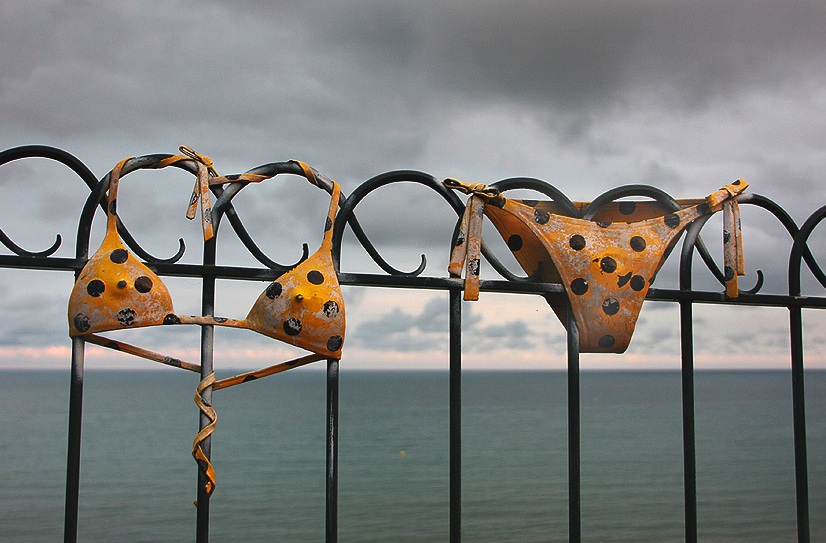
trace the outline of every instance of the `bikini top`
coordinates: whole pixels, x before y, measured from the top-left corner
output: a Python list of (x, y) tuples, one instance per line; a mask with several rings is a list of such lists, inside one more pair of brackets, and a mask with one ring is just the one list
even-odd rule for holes
[[(295, 161), (308, 181), (323, 189), (324, 185), (331, 186), (331, 199), (320, 248), (310, 257), (269, 284), (253, 305), (246, 317), (240, 320), (211, 316), (190, 316), (176, 314), (169, 291), (159, 277), (128, 250), (118, 232), (117, 225), (118, 186), (124, 169), (131, 158), (118, 163), (109, 175), (106, 233), (101, 246), (88, 261), (77, 278), (70, 297), (68, 309), (70, 337), (85, 336), (92, 339), (99, 332), (151, 326), (186, 324), (215, 325), (248, 329), (332, 359), (340, 359), (345, 331), (345, 315), (343, 298), (332, 258), (332, 228), (340, 197), (340, 186), (333, 181), (325, 178), (303, 163)], [(192, 218), (200, 200), (205, 240), (214, 236), (209, 198), (209, 186), (233, 182), (257, 182), (273, 176), (247, 173), (233, 176), (217, 176), (208, 158), (182, 148), (188, 154), (168, 157), (152, 167), (161, 168), (184, 161), (194, 162), (197, 169), (197, 181), (187, 216)]]
[[(526, 273), (543, 281), (563, 284), (579, 331), (581, 352), (623, 352), (627, 349), (644, 299), (657, 272), (684, 229), (699, 217), (724, 209), (724, 246), (726, 293), (730, 298), (738, 295), (737, 276), (745, 274), (738, 207), (734, 197), (748, 187), (746, 181), (738, 180), (678, 211), (672, 211), (655, 202), (617, 202), (594, 221), (560, 214), (561, 209), (552, 202), (507, 199), (495, 187), (446, 179), (444, 183), (446, 187), (470, 194), (458, 237), (452, 250), (449, 272), (459, 277), (465, 267), (465, 300), (478, 300), (483, 214), (491, 220)], [(552, 307), (563, 324), (567, 326), (567, 309), (564, 303), (550, 301)]]

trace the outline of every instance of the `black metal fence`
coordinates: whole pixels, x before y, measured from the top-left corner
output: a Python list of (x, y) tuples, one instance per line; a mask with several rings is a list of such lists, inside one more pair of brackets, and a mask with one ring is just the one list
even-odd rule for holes
[[(765, 197), (751, 194), (737, 197), (738, 204), (760, 207), (776, 218), (791, 240), (788, 268), (788, 294), (761, 294), (762, 273), (755, 287), (730, 300), (723, 293), (724, 275), (698, 238), (706, 220), (701, 217), (687, 229), (679, 254), (679, 287), (675, 289), (650, 288), (646, 299), (678, 303), (680, 314), (682, 377), (685, 541), (697, 542), (697, 502), (695, 444), (693, 309), (695, 304), (721, 304), (786, 308), (789, 312), (789, 327), (792, 386), (798, 542), (810, 542), (804, 381), (804, 362), (802, 309), (826, 309), (826, 296), (802, 296), (801, 283), (804, 262), (819, 285), (826, 286), (826, 277), (809, 250), (809, 237), (826, 215), (826, 206), (816, 210), (800, 227), (780, 205)], [(449, 464), (450, 542), (461, 542), (462, 512), (462, 413), (462, 280), (447, 276), (424, 276), (425, 261), (413, 272), (399, 271), (384, 260), (357, 221), (354, 208), (371, 192), (383, 186), (403, 182), (418, 183), (436, 192), (460, 216), (465, 203), (430, 175), (413, 171), (400, 171), (381, 174), (359, 185), (348, 197), (343, 195), (334, 225), (333, 252), (335, 262), (339, 262), (343, 233), (348, 227), (385, 274), (339, 273), (340, 284), (371, 287), (440, 290), (449, 292), (449, 378), (450, 425)], [(212, 209), (212, 221), (216, 229), (225, 218), (260, 266), (248, 267), (219, 264), (216, 260), (216, 237), (204, 242), (202, 264), (196, 265), (179, 263), (184, 247), (170, 259), (157, 259), (140, 247), (123, 223), (118, 230), (126, 243), (158, 275), (196, 278), (201, 281), (202, 315), (213, 315), (217, 279), (272, 281), (291, 268), (271, 261), (252, 240), (231, 201), (247, 183), (237, 183), (226, 187), (211, 187), (216, 203)], [(87, 185), (89, 192), (75, 236), (75, 258), (53, 256), (63, 241), (59, 235), (51, 248), (40, 251), (26, 251), (0, 230), (0, 241), (10, 252), (0, 255), (0, 267), (27, 270), (61, 270), (78, 274), (87, 262), (92, 219), (104, 204), (109, 175), (99, 180), (80, 160), (62, 150), (43, 146), (26, 146), (0, 151), (0, 165), (21, 159), (41, 158), (54, 160), (67, 166)], [(569, 542), (581, 541), (580, 490), (580, 358), (577, 323), (570, 317), (567, 325)], [(81, 458), (81, 433), (85, 339), (77, 336), (72, 343), (64, 541), (76, 542)], [(337, 541), (338, 404), (339, 361), (327, 360), (326, 542)], [(481, 281), (482, 291), (535, 294), (565, 302), (563, 285), (537, 282), (511, 274), (490, 250), (483, 249), (484, 256), (504, 279)], [(629, 197), (645, 197), (679, 204), (659, 190), (645, 186), (625, 186), (600, 196), (598, 205)], [(551, 186), (539, 180), (518, 178), (495, 183), (501, 190), (532, 189), (560, 203), (567, 198)], [(196, 541), (209, 541), (209, 497), (204, 490), (204, 473), (199, 469)], [(692, 289), (693, 256), (699, 254), (722, 288), (707, 292)], [(203, 378), (212, 373), (212, 325), (202, 325), (200, 371)], [(168, 155), (152, 155), (134, 160), (132, 168), (151, 168)], [(264, 173), (274, 165), (265, 165), (249, 172)], [(203, 451), (209, 456), (210, 440), (203, 441)], [(183, 163), (178, 166), (194, 172), (194, 165)], [(205, 401), (211, 401), (211, 389), (204, 390)], [(202, 415), (201, 428), (210, 422)]]

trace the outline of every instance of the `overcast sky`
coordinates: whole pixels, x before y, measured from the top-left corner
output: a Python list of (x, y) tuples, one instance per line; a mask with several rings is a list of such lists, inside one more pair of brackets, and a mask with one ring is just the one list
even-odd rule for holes
[[(0, 149), (33, 143), (57, 146), (76, 155), (101, 178), (122, 157), (151, 153), (174, 153), (182, 143), (212, 157), (219, 173), (237, 173), (270, 161), (301, 159), (340, 182), (346, 194), (375, 174), (403, 168), (486, 183), (517, 175), (547, 180), (574, 200), (591, 200), (609, 188), (631, 183), (651, 184), (677, 197), (702, 197), (739, 176), (788, 210), (799, 224), (826, 200), (826, 8), (822, 2), (685, 1), (356, 2), (61, 2), (0, 0)], [(446, 294), (438, 292), (398, 292), (345, 288), (349, 329), (342, 363), (357, 367), (447, 367)], [(480, 303), (465, 305), (465, 345), (467, 367), (564, 368), (564, 330), (541, 298), (483, 294)], [(0, 312), (7, 324), (0, 333), (1, 365), (69, 367), (65, 306), (71, 286), (70, 273), (0, 271)], [(59, 255), (71, 256), (77, 218), (88, 189), (66, 169), (43, 161), (23, 161), (0, 167), (0, 228), (29, 250), (44, 249), (59, 232), (65, 240)], [(423, 252), (429, 257), (425, 275), (444, 277), (455, 214), (426, 188), (389, 187), (369, 197), (356, 211), (373, 241), (395, 267), (414, 270)], [(700, 307), (696, 308), (698, 367), (784, 367), (788, 365), (787, 311)], [(303, 241), (315, 250), (327, 203), (322, 193), (292, 179), (244, 189), (236, 204), (254, 237), (273, 259), (285, 263), (297, 261)], [(175, 253), (179, 236), (187, 240), (186, 262), (199, 262), (198, 226), (182, 219), (193, 180), (182, 173), (138, 173), (122, 215), (143, 245), (160, 257)], [(584, 356), (583, 367), (679, 367), (678, 316), (674, 304), (648, 302), (627, 355)], [(790, 241), (780, 225), (758, 209), (743, 210), (749, 289), (759, 268), (766, 272), (766, 290), (784, 293)], [(258, 366), (286, 355), (287, 349), (269, 340), (221, 331), (215, 367)], [(219, 312), (242, 318), (263, 285), (228, 285), (219, 295)], [(198, 335), (156, 331), (141, 345), (195, 357)], [(823, 318), (807, 314), (808, 364), (825, 368)], [(170, 280), (178, 313), (198, 311), (196, 282)], [(354, 243), (345, 245), (341, 271), (377, 271)], [(90, 367), (146, 365), (89, 347)], [(221, 256), (227, 264), (253, 264), (233, 243), (228, 228)], [(719, 260), (719, 219), (711, 221), (703, 234)], [(702, 288), (719, 289), (700, 270), (697, 281)], [(657, 286), (674, 287), (666, 275)], [(496, 278), (487, 264), (482, 276)]]

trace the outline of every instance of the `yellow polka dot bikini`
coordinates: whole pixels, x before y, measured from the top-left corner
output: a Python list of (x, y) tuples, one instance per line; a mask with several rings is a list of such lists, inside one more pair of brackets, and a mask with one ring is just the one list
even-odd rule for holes
[[(209, 316), (179, 315), (174, 311), (170, 293), (159, 277), (128, 250), (117, 230), (117, 195), (122, 171), (130, 159), (123, 160), (110, 172), (106, 212), (107, 224), (103, 242), (81, 271), (74, 285), (69, 302), (68, 317), (71, 337), (82, 337), (87, 341), (148, 359), (198, 372), (201, 366), (97, 335), (101, 332), (150, 326), (187, 324), (212, 325), (247, 329), (307, 350), (313, 354), (256, 371), (216, 381), (213, 373), (202, 380), (195, 397), (196, 404), (213, 422), (198, 434), (193, 447), (193, 455), (203, 467), (209, 481), (206, 488), (208, 495), (214, 488), (214, 470), (199, 445), (213, 430), (216, 417), (214, 409), (200, 396), (209, 385), (216, 390), (319, 360), (340, 358), (345, 332), (345, 314), (343, 298), (332, 258), (332, 227), (340, 197), (340, 185), (326, 178), (319, 182), (320, 175), (304, 163), (296, 162), (305, 178), (318, 187), (332, 186), (331, 201), (326, 219), (322, 244), (314, 254), (267, 286), (243, 320)], [(208, 186), (236, 182), (258, 182), (273, 176), (250, 174), (224, 177), (216, 174), (209, 159), (182, 147), (186, 154), (173, 156), (160, 161), (154, 168), (161, 168), (188, 160), (195, 164), (198, 178), (187, 216), (193, 218), (200, 201), (205, 240), (214, 236)]]
[[(738, 206), (734, 197), (746, 189), (748, 183), (738, 180), (713, 193), (698, 203), (663, 215), (663, 208), (654, 202), (649, 206), (620, 201), (614, 218), (600, 218), (599, 222), (556, 214), (552, 202), (524, 201), (504, 198), (495, 187), (446, 179), (444, 185), (470, 195), (458, 238), (452, 252), (449, 270), (452, 275), (460, 276), (465, 267), (465, 300), (478, 300), (482, 217), (487, 216), (500, 233), (522, 268), (531, 276), (539, 275), (543, 281), (563, 283), (579, 330), (581, 352), (624, 352), (630, 342), (643, 301), (657, 272), (684, 229), (699, 217), (724, 210), (724, 253), (727, 297), (738, 296), (737, 276), (745, 274), (743, 259)], [(566, 323), (564, 307), (554, 307), (562, 322)]]

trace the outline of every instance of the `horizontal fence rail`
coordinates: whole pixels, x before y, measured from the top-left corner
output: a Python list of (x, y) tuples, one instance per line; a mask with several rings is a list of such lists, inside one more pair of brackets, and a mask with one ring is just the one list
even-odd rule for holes
[[(697, 542), (697, 503), (694, 404), (694, 305), (713, 304), (787, 308), (789, 315), (798, 542), (810, 542), (804, 378), (803, 309), (825, 309), (826, 297), (802, 295), (802, 277), (805, 268), (820, 286), (826, 287), (826, 276), (811, 251), (809, 241), (820, 222), (826, 217), (826, 205), (815, 211), (799, 226), (784, 209), (768, 198), (750, 193), (737, 196), (738, 205), (758, 207), (774, 218), (789, 238), (788, 294), (762, 294), (763, 272), (758, 272), (755, 283), (731, 299), (725, 293), (726, 272), (717, 264), (700, 237), (706, 218), (695, 220), (688, 228), (674, 257), (679, 259), (679, 288), (650, 288), (645, 299), (678, 303), (682, 370), (682, 411), (685, 542)], [(426, 260), (423, 254), (416, 270), (400, 270), (389, 263), (372, 243), (356, 217), (356, 206), (377, 189), (400, 183), (415, 183), (431, 190), (445, 202), (445, 211), (456, 215), (455, 241), (466, 203), (429, 174), (413, 171), (396, 171), (378, 175), (357, 186), (349, 195), (342, 194), (332, 227), (332, 256), (341, 285), (397, 289), (424, 289), (449, 292), (449, 342), (449, 541), (457, 543), (462, 539), (462, 294), (466, 282), (451, 274), (425, 275)], [(181, 239), (177, 253), (168, 258), (155, 257), (140, 245), (123, 222), (118, 222), (118, 231), (125, 244), (158, 276), (196, 278), (201, 282), (201, 316), (213, 316), (218, 279), (262, 282), (276, 279), (299, 263), (280, 264), (261, 250), (233, 204), (233, 198), (253, 181), (210, 185), (213, 202), (209, 218), (217, 236), (204, 241), (201, 264), (181, 263), (186, 247)], [(47, 249), (31, 250), (19, 245), (0, 228), (0, 243), (7, 249), (0, 257), (0, 267), (23, 270), (55, 270), (79, 274), (88, 261), (93, 217), (104, 215), (111, 173), (98, 179), (81, 161), (65, 151), (45, 146), (26, 146), (0, 151), (0, 166), (21, 159), (46, 159), (63, 164), (79, 177), (88, 193), (74, 237), (74, 257), (54, 256), (65, 240), (61, 233)], [(581, 541), (580, 330), (586, 323), (576, 322), (568, 309), (567, 333), (568, 395), (568, 538), (572, 543)], [(87, 340), (82, 335), (72, 339), (64, 541), (77, 541), (81, 455), (81, 434), (85, 345)], [(550, 184), (531, 178), (509, 178), (492, 185), (501, 192), (529, 189), (545, 196), (571, 216), (590, 219), (605, 205), (627, 198), (653, 199), (669, 209), (680, 209), (680, 203), (657, 188), (639, 185), (620, 187), (601, 195), (583, 210)], [(331, 543), (338, 539), (339, 360), (327, 359), (326, 480), (326, 542)], [(512, 273), (483, 242), (481, 252), (501, 279), (480, 281), (481, 291), (542, 296), (551, 303), (568, 304), (564, 285)], [(225, 221), (259, 266), (239, 266), (217, 262), (216, 239)], [(343, 235), (348, 229), (382, 273), (354, 273), (340, 270)], [(196, 541), (205, 542), (209, 539), (209, 493), (205, 490), (208, 480), (203, 463), (199, 463), (198, 473)], [(204, 380), (213, 373), (213, 325), (201, 323), (201, 357), (196, 369)], [(301, 175), (303, 170), (294, 162), (275, 162), (245, 172), (246, 179), (285, 173)], [(716, 290), (695, 290), (692, 285), (696, 255), (721, 286)], [(172, 155), (150, 155), (127, 161), (123, 172), (160, 167)], [(174, 166), (197, 175), (199, 154), (190, 161), (177, 162)], [(210, 407), (212, 390), (220, 387), (210, 383), (199, 390), (204, 404)], [(321, 175), (316, 178), (317, 186), (331, 194), (333, 185)], [(199, 421), (202, 432), (208, 431), (211, 419), (202, 408)], [(207, 461), (210, 456), (210, 435), (199, 443)], [(305, 245), (302, 261), (309, 256)]]

